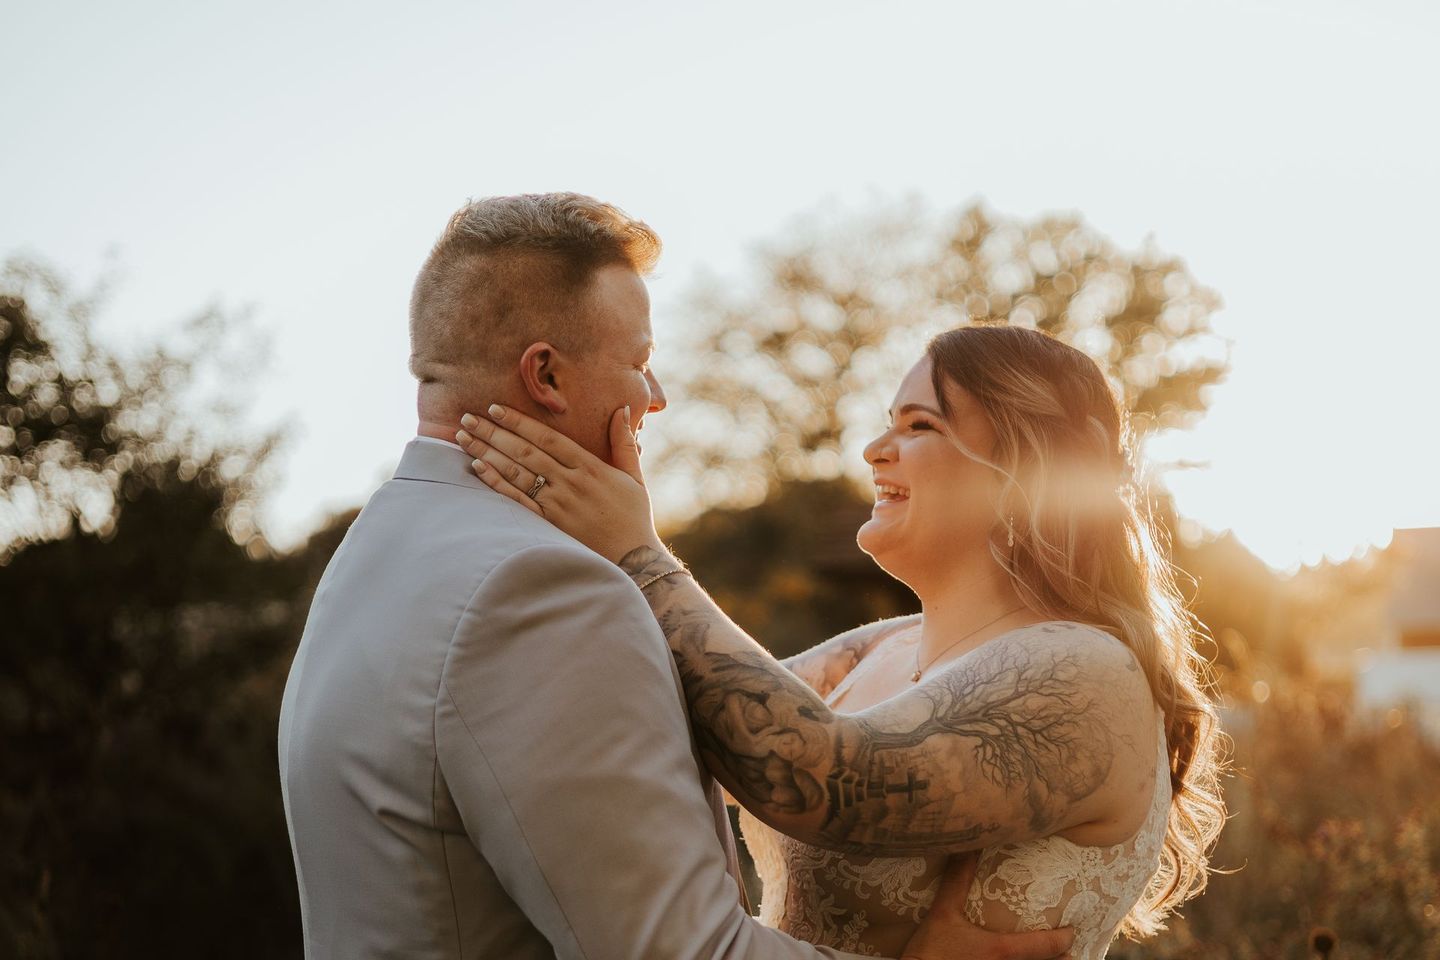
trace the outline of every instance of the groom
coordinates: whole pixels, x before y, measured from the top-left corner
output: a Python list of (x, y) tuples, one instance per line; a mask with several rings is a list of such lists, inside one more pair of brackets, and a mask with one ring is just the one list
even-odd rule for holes
[[(505, 958), (838, 957), (756, 923), (743, 907), (733, 840), (718, 789), (694, 753), (673, 661), (643, 596), (619, 569), (479, 482), (453, 437), (461, 412), (493, 399), (534, 413), (607, 460), (610, 412), (627, 405), (634, 430), (666, 403), (649, 363), (652, 343), (645, 275), (659, 258), (660, 242), (650, 228), (605, 203), (570, 193), (487, 199), (466, 205), (453, 216), (417, 278), (411, 304), (411, 371), (418, 378), (419, 435), (352, 526), (319, 584), (284, 695), (279, 740), (280, 778), (295, 859), (307, 958)], [(1069, 936), (1053, 933), (1001, 936), (956, 923), (952, 920), (912, 940), (915, 957), (1051, 957), (1065, 950)]]

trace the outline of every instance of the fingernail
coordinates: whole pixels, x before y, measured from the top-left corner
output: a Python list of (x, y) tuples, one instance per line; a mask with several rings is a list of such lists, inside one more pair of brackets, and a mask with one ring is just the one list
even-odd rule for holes
[(481, 460), (477, 459), (472, 461), (472, 469), (478, 471), (483, 469), (483, 464)]
[(498, 404), (491, 404), (488, 409), (489, 416), (495, 419), (498, 419), (504, 415), (504, 408)]
[(472, 438), (471, 435), (464, 430), (460, 430), (455, 435), (457, 442), (462, 446), (463, 446), (470, 442)]
[(473, 414), (465, 413), (461, 419), (463, 425), (468, 428), (473, 429), (477, 426), (479, 421)]
[(629, 405), (624, 406), (624, 418), (628, 429), (630, 422), (631, 412), (630, 414), (631, 409)]

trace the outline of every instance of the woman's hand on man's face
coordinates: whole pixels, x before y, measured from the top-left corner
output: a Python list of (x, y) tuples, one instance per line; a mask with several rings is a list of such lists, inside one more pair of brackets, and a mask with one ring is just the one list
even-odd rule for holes
[(455, 439), (474, 459), (471, 466), (478, 478), (499, 493), (548, 520), (614, 563), (636, 547), (651, 546), (664, 550), (654, 529), (651, 507), (640, 466), (638, 445), (630, 427), (628, 407), (613, 412), (609, 426), (612, 453), (616, 465), (611, 467), (559, 432), (513, 409), (492, 404), (484, 417), (466, 413)]

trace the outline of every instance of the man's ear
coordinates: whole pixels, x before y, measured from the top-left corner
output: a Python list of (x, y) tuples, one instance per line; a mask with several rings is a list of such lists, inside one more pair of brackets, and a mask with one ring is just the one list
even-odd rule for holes
[(559, 383), (559, 372), (563, 363), (560, 353), (551, 344), (541, 341), (531, 344), (523, 353), (519, 363), (519, 373), (527, 393), (534, 402), (554, 415), (566, 413), (567, 405)]

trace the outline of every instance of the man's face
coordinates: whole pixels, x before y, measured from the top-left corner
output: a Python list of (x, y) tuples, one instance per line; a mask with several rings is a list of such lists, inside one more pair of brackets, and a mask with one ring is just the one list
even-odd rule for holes
[(629, 404), (631, 429), (639, 432), (646, 414), (665, 409), (666, 397), (650, 368), (650, 356), (654, 349), (648, 292), (642, 279), (630, 267), (610, 264), (597, 270), (591, 281), (590, 298), (595, 332), (591, 350), (569, 359), (563, 385), (568, 405), (566, 412), (555, 417), (555, 426), (589, 451), (612, 462), (608, 428), (614, 410)]

